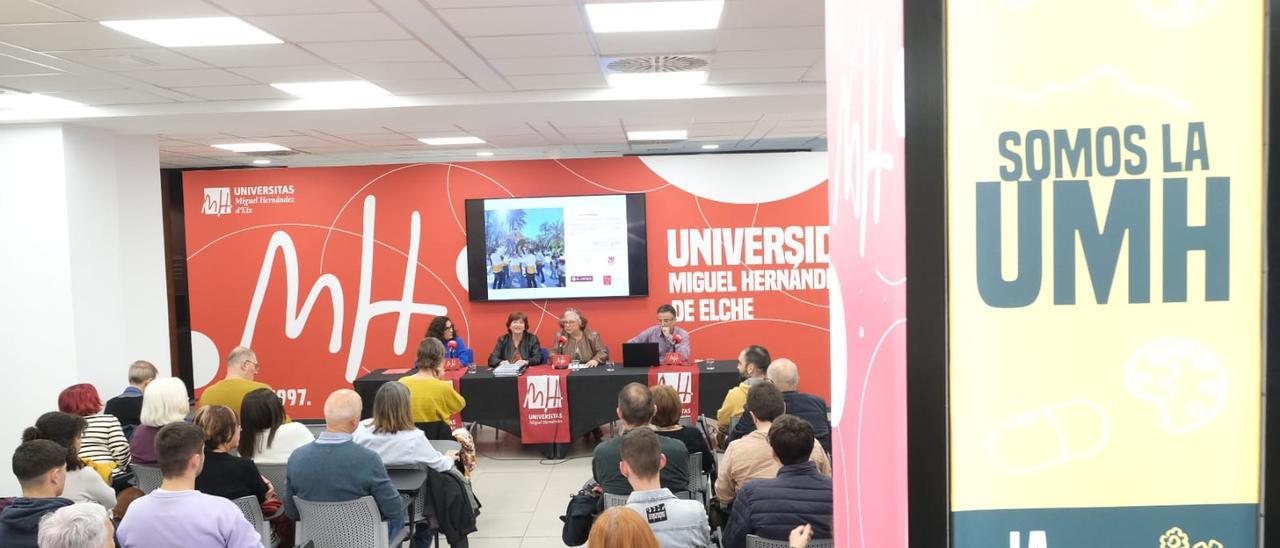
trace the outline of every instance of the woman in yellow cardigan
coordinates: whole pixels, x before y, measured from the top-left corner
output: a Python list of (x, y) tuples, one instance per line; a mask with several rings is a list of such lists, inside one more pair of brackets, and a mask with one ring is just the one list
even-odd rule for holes
[(452, 383), (444, 378), (444, 357), (445, 351), (443, 343), (434, 337), (428, 337), (421, 342), (418, 348), (414, 374), (399, 379), (410, 391), (413, 420), (415, 423), (448, 421), (452, 415), (461, 411), (466, 405), (465, 398), (453, 389)]

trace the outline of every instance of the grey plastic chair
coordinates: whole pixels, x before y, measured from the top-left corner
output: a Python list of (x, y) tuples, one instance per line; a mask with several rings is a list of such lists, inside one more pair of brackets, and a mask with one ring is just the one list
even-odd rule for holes
[[(765, 539), (755, 535), (748, 535), (746, 539), (746, 548), (790, 548), (789, 540), (777, 540)], [(807, 545), (808, 548), (834, 548), (834, 539), (812, 539)]]
[(255, 496), (246, 496), (232, 500), (241, 511), (249, 522), (253, 525), (255, 530), (259, 533), (262, 545), (266, 548), (273, 548), (278, 545), (278, 541), (273, 540), (269, 524), (261, 512), (261, 507)]
[(455, 441), (445, 440), (428, 440), (431, 446), (439, 452), (443, 454), (451, 450), (456, 451), (461, 451), (461, 444)]
[(696, 452), (689, 455), (688, 464), (688, 471), (689, 475), (688, 490), (706, 504), (708, 498), (707, 496), (709, 479), (702, 473), (702, 464), (703, 454), (700, 452)]
[(138, 486), (146, 495), (160, 487), (163, 482), (163, 477), (161, 471), (157, 466), (145, 465), (134, 463), (131, 466), (138, 481)]
[(626, 504), (629, 497), (629, 495), (619, 495), (607, 493), (603, 493), (604, 508), (609, 508), (617, 506), (622, 506)]
[(315, 502), (293, 497), (300, 516), (296, 529), (296, 542), (299, 546), (313, 541), (316, 548), (387, 548), (400, 545), (405, 539), (409, 529), (402, 529), (395, 539), (388, 539), (388, 524), (382, 520), (377, 504), (370, 495), (355, 500), (339, 502)]
[(267, 464), (255, 463), (261, 475), (271, 482), (277, 494), (282, 494), (287, 493), (286, 487), (287, 479), (287, 464)]

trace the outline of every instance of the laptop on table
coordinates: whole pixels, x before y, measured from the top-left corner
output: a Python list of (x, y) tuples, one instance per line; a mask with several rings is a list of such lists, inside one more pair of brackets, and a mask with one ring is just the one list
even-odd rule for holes
[(625, 343), (622, 345), (623, 359), (623, 367), (650, 367), (659, 365), (659, 343)]

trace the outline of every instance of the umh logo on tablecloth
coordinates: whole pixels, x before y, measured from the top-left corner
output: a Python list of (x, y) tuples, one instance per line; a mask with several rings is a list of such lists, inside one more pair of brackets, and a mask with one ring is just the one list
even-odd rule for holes
[(537, 366), (528, 369), (525, 375), (519, 379), (517, 384), (520, 406), (521, 434), (522, 442), (526, 444), (557, 443), (567, 443), (571, 442), (567, 386), (568, 370), (557, 370), (547, 366)]
[(692, 419), (699, 415), (698, 400), (698, 385), (699, 373), (696, 368), (687, 366), (663, 366), (650, 368), (649, 385), (654, 386), (662, 384), (668, 385), (675, 389), (679, 395), (682, 406), (682, 418)]
[(524, 399), (524, 407), (531, 410), (535, 409), (545, 411), (562, 409), (563, 403), (563, 395), (559, 376), (530, 376), (525, 378), (526, 390), (526, 395)]

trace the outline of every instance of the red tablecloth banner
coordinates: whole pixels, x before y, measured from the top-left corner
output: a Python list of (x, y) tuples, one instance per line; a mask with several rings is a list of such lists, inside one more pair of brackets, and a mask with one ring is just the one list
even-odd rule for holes
[(660, 384), (667, 384), (676, 389), (682, 403), (682, 416), (694, 421), (699, 414), (699, 372), (696, 366), (681, 366), (662, 366), (649, 368), (649, 386), (656, 386)]
[[(450, 381), (455, 392), (460, 392), (460, 379), (469, 371), (465, 368), (454, 370), (445, 370), (444, 379)], [(449, 421), (452, 429), (457, 429), (462, 427), (462, 423), (460, 413), (455, 413), (450, 417)]]
[(522, 440), (523, 444), (568, 443), (572, 442), (569, 414), (569, 398), (567, 392), (567, 378), (570, 370), (559, 370), (546, 366), (529, 367), (523, 375), (518, 378), (518, 393)]

